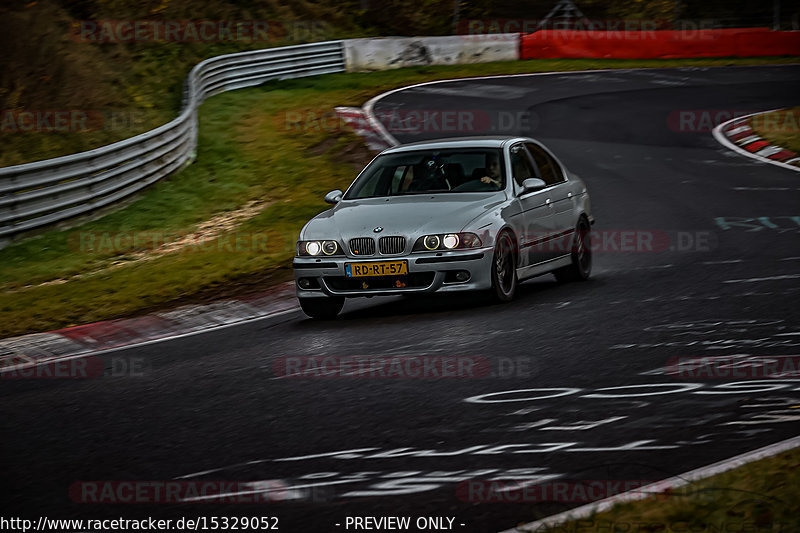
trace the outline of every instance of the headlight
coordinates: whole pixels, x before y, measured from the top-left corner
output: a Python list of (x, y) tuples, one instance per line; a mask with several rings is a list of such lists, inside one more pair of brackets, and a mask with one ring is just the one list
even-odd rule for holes
[(315, 241), (311, 241), (306, 243), (305, 248), (306, 253), (310, 255), (315, 256), (319, 254), (321, 250), (321, 246), (319, 242)]
[(338, 249), (338, 244), (334, 241), (324, 241), (322, 245), (322, 250), (325, 255), (332, 255), (336, 253)]
[(438, 235), (431, 235), (429, 236), (425, 236), (423, 240), (425, 248), (429, 250), (434, 250), (438, 248), (441, 241)]
[(412, 252), (442, 250), (450, 250), (476, 248), (480, 247), (482, 243), (479, 237), (473, 233), (455, 233), (451, 234), (443, 234), (427, 235), (419, 238), (416, 242), (412, 250)]
[(297, 255), (302, 256), (318, 256), (322, 254), (329, 256), (341, 254), (341, 249), (337, 241), (327, 240), (325, 241), (298, 241), (297, 248)]
[(442, 243), (446, 249), (453, 249), (457, 247), (459, 243), (459, 238), (457, 234), (446, 234), (443, 239)]

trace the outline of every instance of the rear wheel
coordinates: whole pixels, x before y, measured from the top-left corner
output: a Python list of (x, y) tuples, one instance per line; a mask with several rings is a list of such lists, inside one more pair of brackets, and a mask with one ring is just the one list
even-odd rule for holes
[(305, 314), (312, 318), (319, 319), (332, 319), (336, 317), (343, 307), (344, 303), (344, 297), (328, 297), (324, 298), (299, 298), (301, 308)]
[(560, 282), (585, 281), (590, 277), (592, 264), (592, 257), (590, 237), (590, 226), (588, 220), (582, 216), (577, 224), (575, 238), (571, 255), (572, 263), (568, 266), (558, 269), (553, 272), (557, 280)]
[(513, 240), (508, 232), (503, 232), (498, 237), (497, 243), (495, 247), (492, 268), (492, 295), (494, 300), (501, 302), (506, 302), (511, 301), (514, 297), (516, 292), (518, 281), (516, 273), (516, 265), (514, 253), (514, 245)]

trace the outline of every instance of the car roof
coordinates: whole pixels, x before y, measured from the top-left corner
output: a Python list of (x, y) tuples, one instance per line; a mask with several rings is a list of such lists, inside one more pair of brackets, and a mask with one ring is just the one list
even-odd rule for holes
[(502, 148), (506, 143), (521, 141), (530, 141), (530, 138), (517, 136), (477, 136), (473, 137), (463, 137), (447, 138), (425, 141), (420, 141), (401, 145), (389, 148), (383, 151), (384, 154), (416, 150), (433, 149), (464, 148)]

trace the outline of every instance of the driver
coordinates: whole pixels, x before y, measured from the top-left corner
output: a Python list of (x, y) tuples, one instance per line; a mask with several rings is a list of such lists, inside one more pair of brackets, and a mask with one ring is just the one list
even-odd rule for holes
[(499, 157), (495, 154), (491, 154), (487, 156), (486, 163), (486, 175), (480, 178), (480, 182), (487, 184), (493, 184), (500, 188), (502, 187), (500, 172), (500, 164)]

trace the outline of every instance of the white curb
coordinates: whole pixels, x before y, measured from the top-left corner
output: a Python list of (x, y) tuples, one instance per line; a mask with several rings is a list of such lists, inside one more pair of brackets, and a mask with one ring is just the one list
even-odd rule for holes
[[(800, 167), (790, 164), (770, 159), (743, 149), (728, 138), (725, 133), (725, 129), (732, 123), (743, 119), (762, 114), (777, 111), (777, 109), (762, 112), (754, 113), (748, 115), (737, 117), (716, 126), (712, 132), (715, 139), (721, 144), (727, 148), (740, 154), (755, 160), (786, 168), (800, 173)], [(761, 153), (769, 147), (765, 147), (760, 150)]]

